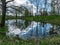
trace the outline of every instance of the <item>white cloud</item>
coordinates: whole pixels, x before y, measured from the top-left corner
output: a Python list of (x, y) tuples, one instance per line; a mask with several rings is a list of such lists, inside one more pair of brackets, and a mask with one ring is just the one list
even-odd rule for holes
[[(15, 0), (12, 2), (8, 3), (8, 5), (14, 5), (18, 6), (22, 4), (25, 4), (27, 0)], [(10, 0), (5, 0), (8, 1)]]
[[(37, 12), (36, 11), (36, 6), (35, 5), (30, 3), (30, 1), (26, 0), (15, 0), (12, 2), (8, 3), (9, 6), (12, 5), (18, 6), (23, 5), (29, 8), (31, 8), (33, 9), (33, 13)], [(34, 8), (31, 7), (32, 5), (33, 7)], [(32, 9), (28, 9), (30, 10)], [(7, 1), (8, 1), (9, 0), (7, 0)]]
[[(33, 13), (36, 13), (36, 6), (35, 5), (30, 3), (30, 1), (27, 0), (27, 3), (24, 4), (31, 10), (32, 9), (33, 10)], [(32, 7), (32, 6), (34, 6)], [(28, 3), (28, 4), (27, 4)]]
[(25, 4), (27, 0), (16, 0), (14, 1), (15, 5), (18, 5)]

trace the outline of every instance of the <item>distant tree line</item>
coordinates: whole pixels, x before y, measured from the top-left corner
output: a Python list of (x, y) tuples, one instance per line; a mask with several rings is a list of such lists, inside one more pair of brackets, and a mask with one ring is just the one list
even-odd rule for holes
[[(1, 27), (4, 27), (5, 25), (5, 21), (6, 13), (10, 12), (11, 13), (15, 14), (17, 19), (17, 15), (23, 14), (23, 16), (33, 16), (34, 15), (33, 12), (33, 5), (32, 5), (31, 5), (31, 9), (30, 10), (25, 6), (19, 5), (21, 6), (10, 5), (12, 6), (8, 6), (6, 5), (10, 2), (13, 2), (14, 0), (7, 1), (5, 0), (0, 0), (0, 9), (3, 9), (1, 10), (2, 12), (2, 16), (1, 23)], [(51, 2), (47, 2), (50, 0), (44, 0), (42, 3), (44, 4), (44, 7), (42, 7), (43, 5), (41, 4), (41, 0), (32, 0), (30, 1), (31, 3), (32, 4), (35, 3), (36, 8), (36, 12), (35, 15), (42, 15), (40, 16), (49, 15), (60, 15), (60, 6), (59, 8), (60, 4), (60, 1), (58, 0), (51, 0)], [(50, 8), (51, 8), (49, 12), (48, 9)], [(8, 9), (11, 8), (11, 10)], [(13, 11), (12, 12), (12, 10), (13, 10)]]

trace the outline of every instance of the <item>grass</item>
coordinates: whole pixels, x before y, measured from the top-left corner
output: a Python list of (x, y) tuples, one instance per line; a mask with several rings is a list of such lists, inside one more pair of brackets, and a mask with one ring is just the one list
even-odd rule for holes
[(52, 15), (53, 16), (49, 15), (51, 16), (37, 16), (31, 17), (33, 16), (29, 17), (22, 17), (23, 20), (30, 20), (33, 21), (31, 20), (43, 22), (48, 22), (53, 24), (60, 25), (60, 15), (54, 15), (56, 16)]
[[(0, 45), (60, 45), (60, 35), (51, 35), (50, 37), (42, 38), (38, 40), (35, 38), (24, 40), (20, 38), (16, 37), (9, 37), (4, 34), (1, 34), (0, 32)], [(1, 33), (2, 32), (6, 32), (7, 31), (7, 27), (2, 27), (4, 28), (0, 28)]]
[(60, 36), (55, 36), (47, 38), (41, 40), (41, 45), (60, 45)]
[[(22, 17), (18, 16), (17, 18), (19, 19), (26, 20), (34, 21), (33, 20), (35, 21), (46, 22), (48, 22), (54, 24), (60, 25), (60, 15), (51, 15), (47, 16), (20, 16)], [(6, 20), (12, 19), (16, 19), (16, 17), (14, 16), (6, 16)], [(1, 16), (0, 15), (0, 20), (1, 20)], [(0, 22), (1, 22), (1, 21), (0, 21)]]
[(38, 40), (35, 39), (23, 40), (19, 38), (19, 39), (15, 37), (8, 38), (10, 37), (3, 35), (0, 34), (0, 45), (37, 45), (39, 41), (39, 45), (60, 45), (60, 35), (47, 38), (43, 38)]
[(6, 27), (0, 27), (0, 32), (7, 32), (8, 30), (9, 29), (5, 26)]

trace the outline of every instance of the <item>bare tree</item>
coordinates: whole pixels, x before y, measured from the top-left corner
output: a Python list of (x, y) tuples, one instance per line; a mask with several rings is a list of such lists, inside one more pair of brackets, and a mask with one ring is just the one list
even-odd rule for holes
[[(33, 5), (31, 5), (31, 15), (33, 15)], [(31, 0), (31, 4), (33, 4), (33, 0)]]
[(5, 21), (6, 11), (6, 7), (8, 3), (13, 1), (15, 0), (11, 0), (6, 2), (6, 0), (1, 0), (2, 4), (2, 18), (1, 23), (1, 27), (4, 27), (5, 25)]
[(56, 0), (57, 2), (57, 12), (59, 16), (59, 4), (58, 0)]
[(45, 0), (45, 6), (44, 10), (45, 8), (44, 15), (47, 15), (47, 7), (46, 9), (47, 5), (47, 0)]
[(52, 0), (51, 3), (51, 11), (53, 15), (55, 15), (59, 14), (59, 5), (58, 0)]
[(36, 0), (36, 2), (37, 14), (38, 14), (39, 5), (41, 0)]

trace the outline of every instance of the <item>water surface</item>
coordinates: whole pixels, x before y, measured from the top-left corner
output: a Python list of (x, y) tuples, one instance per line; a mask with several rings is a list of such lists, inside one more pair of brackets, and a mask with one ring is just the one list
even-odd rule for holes
[(56, 32), (60, 33), (59, 29), (60, 31), (60, 26), (49, 24), (51, 23), (44, 23), (33, 21), (20, 20), (15, 21), (17, 20), (7, 20), (6, 23), (7, 27), (8, 25), (8, 30), (7, 35), (12, 36), (16, 36), (17, 34), (20, 38), (25, 39), (33, 38), (34, 37), (39, 38), (46, 37), (50, 36), (50, 32), (51, 30), (55, 30)]

